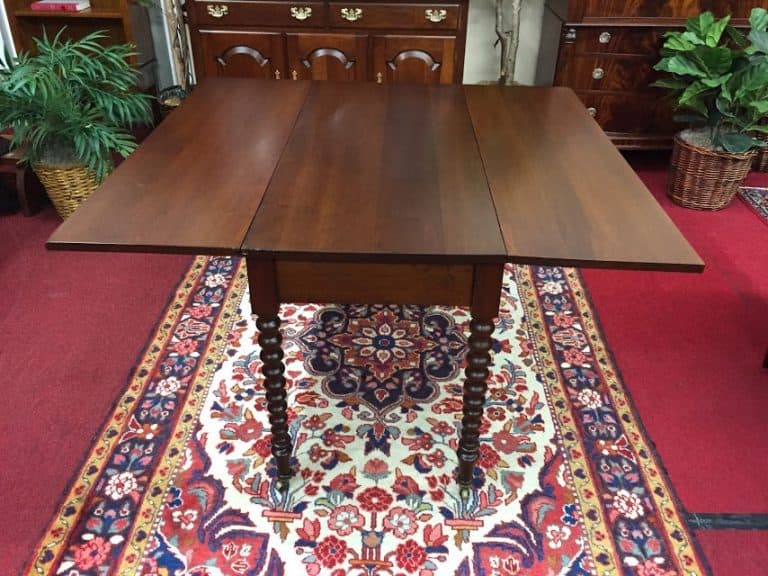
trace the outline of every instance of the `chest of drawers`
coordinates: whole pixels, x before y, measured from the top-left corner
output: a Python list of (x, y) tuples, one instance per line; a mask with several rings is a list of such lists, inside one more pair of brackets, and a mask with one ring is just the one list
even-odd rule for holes
[(463, 0), (440, 0), (432, 3), (410, 2), (359, 2), (355, 3), (230, 0), (218, 2), (194, 0), (190, 3), (189, 20), (197, 79), (208, 76), (238, 76), (264, 78), (351, 81), (438, 83), (461, 83), (466, 31), (467, 3)]
[(687, 17), (712, 9), (718, 16), (732, 14), (735, 25), (745, 25), (747, 15), (753, 4), (740, 0), (664, 0), (649, 2), (638, 0), (616, 1), (579, 0), (568, 3), (568, 20), (562, 30), (554, 84), (573, 88), (600, 125), (620, 148), (665, 148), (671, 146), (673, 135), (682, 127), (673, 121), (672, 103), (665, 91), (649, 86), (658, 77), (652, 66), (659, 60), (659, 52), (666, 31), (683, 27)]

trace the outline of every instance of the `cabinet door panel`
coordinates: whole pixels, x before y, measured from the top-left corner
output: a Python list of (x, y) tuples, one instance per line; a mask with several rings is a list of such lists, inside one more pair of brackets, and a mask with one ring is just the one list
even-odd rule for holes
[(200, 40), (202, 59), (202, 68), (204, 76), (249, 77), (265, 79), (284, 76), (285, 54), (282, 35), (275, 33), (260, 33), (208, 31), (200, 30)]
[(455, 37), (378, 36), (374, 38), (373, 62), (374, 76), (377, 82), (398, 83), (446, 84), (454, 82)]
[(341, 34), (322, 34), (301, 33), (287, 35), (288, 59), (291, 78), (299, 79), (326, 80), (341, 81), (361, 81), (367, 79), (367, 37), (363, 35)]

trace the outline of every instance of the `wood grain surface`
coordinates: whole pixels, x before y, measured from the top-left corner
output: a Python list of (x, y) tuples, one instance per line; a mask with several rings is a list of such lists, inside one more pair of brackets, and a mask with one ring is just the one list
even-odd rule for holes
[(316, 83), (307, 99), (285, 151), (243, 245), (245, 251), (304, 260), (400, 261), (501, 262), (506, 255), (461, 86), (391, 86), (371, 84)]
[(407, 86), (322, 82), (273, 82), (244, 79), (211, 79), (203, 83), (54, 234), (48, 244), (52, 248), (218, 254), (248, 253), (258, 258), (310, 261), (468, 264), (513, 262), (639, 269), (700, 271), (703, 263), (569, 89), (478, 86)]
[(467, 100), (510, 261), (515, 262), (614, 268), (695, 271), (703, 270), (703, 263), (627, 163), (588, 114), (573, 92), (566, 88), (516, 88), (465, 86)]
[(178, 110), (174, 111), (71, 217), (60, 226), (46, 244), (49, 248), (176, 253), (226, 254), (239, 252), (242, 241), (287, 141), (310, 86), (308, 82), (265, 82), (248, 79), (218, 79), (204, 82)]

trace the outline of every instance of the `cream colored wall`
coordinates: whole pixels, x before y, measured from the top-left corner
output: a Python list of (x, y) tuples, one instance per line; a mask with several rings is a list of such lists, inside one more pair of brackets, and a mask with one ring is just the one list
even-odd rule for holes
[[(495, 0), (469, 0), (469, 9), (468, 26), (464, 68), (464, 83), (471, 84), (496, 80), (498, 78), (500, 51), (499, 46), (493, 46), (496, 40), (495, 29)], [(542, 39), (542, 24), (545, 11), (545, 0), (523, 0), (521, 14), (520, 40), (516, 64), (515, 80), (522, 84), (533, 84), (537, 79), (537, 67)], [(544, 37), (543, 41), (547, 43), (558, 40)]]

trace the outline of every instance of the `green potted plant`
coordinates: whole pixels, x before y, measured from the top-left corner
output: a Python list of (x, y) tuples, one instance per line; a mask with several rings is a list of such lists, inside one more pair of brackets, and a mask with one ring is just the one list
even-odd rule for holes
[(683, 206), (701, 209), (721, 209), (730, 202), (749, 171), (757, 148), (766, 144), (754, 134), (768, 132), (768, 128), (760, 122), (768, 112), (768, 12), (760, 7), (751, 11), (749, 36), (730, 25), (730, 16), (717, 20), (710, 11), (688, 20), (684, 31), (666, 32), (661, 59), (654, 68), (670, 75), (655, 82), (655, 86), (671, 89), (676, 101), (676, 108), (686, 113), (675, 118), (690, 126), (675, 137), (668, 193), (672, 199)]
[(35, 39), (36, 54), (21, 53), (8, 69), (0, 72), (0, 126), (13, 130), (12, 147), (22, 150), (22, 161), (30, 163), (62, 218), (68, 217), (114, 167), (113, 153), (126, 158), (136, 147), (135, 140), (128, 130), (134, 125), (152, 123), (150, 96), (136, 91), (137, 73), (130, 65), (129, 58), (134, 54), (132, 46), (127, 44), (103, 45), (99, 42), (108, 37), (100, 30), (77, 40), (62, 40), (62, 30), (51, 40), (46, 36)]

